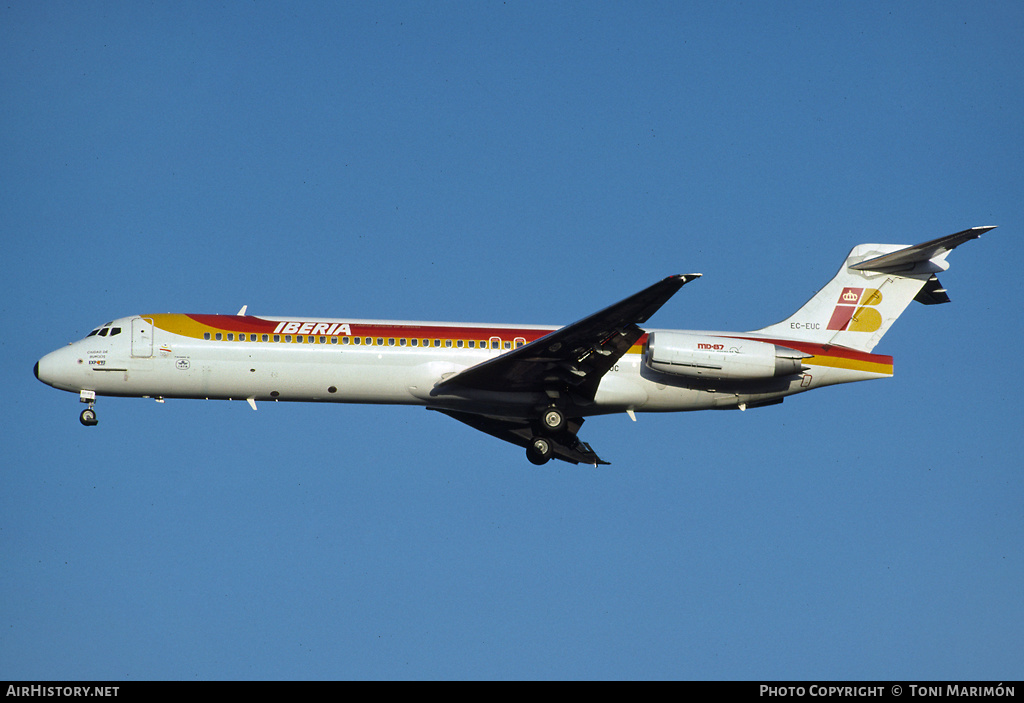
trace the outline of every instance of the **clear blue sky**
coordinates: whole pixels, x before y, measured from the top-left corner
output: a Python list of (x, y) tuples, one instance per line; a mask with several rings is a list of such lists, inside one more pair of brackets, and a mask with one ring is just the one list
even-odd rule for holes
[[(1024, 677), (1024, 456), (1019, 295), (1024, 153), (1024, 7), (1018, 2), (553, 3), (515, 2), (6, 3), (0, 10), (0, 161), (3, 466), (0, 517), (0, 679), (386, 678), (1017, 679)], [(520, 450), (424, 409), (263, 403), (100, 399), (98, 428), (81, 427), (77, 397), (40, 385), (30, 371), (37, 358), (119, 315), (173, 311), (352, 317), (567, 324), (672, 273), (703, 272), (652, 319), (653, 327), (748, 330), (784, 319), (829, 278), (857, 242), (914, 243), (988, 223), (1001, 227), (950, 256), (950, 306), (912, 306), (875, 351), (895, 356), (895, 378), (817, 391), (753, 411), (593, 418), (582, 432), (612, 467), (531, 466)]]

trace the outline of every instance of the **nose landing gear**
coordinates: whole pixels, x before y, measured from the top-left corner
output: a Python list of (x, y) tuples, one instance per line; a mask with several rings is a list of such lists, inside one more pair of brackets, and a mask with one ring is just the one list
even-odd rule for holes
[(87, 408), (80, 413), (80, 422), (85, 426), (94, 426), (98, 424), (97, 416), (94, 409), (95, 399), (95, 392), (82, 390), (80, 393), (80, 402), (89, 404)]

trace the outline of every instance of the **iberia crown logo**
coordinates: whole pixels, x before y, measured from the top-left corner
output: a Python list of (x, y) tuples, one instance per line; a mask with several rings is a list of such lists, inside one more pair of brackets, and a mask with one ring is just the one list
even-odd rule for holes
[(845, 287), (840, 295), (836, 307), (826, 329), (833, 330), (863, 332), (874, 332), (880, 328), (882, 321), (881, 315), (877, 308), (882, 301), (882, 295), (877, 289), (867, 288), (868, 289)]

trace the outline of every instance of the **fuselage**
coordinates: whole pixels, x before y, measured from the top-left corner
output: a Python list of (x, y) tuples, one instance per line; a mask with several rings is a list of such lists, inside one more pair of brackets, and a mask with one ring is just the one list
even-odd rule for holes
[[(185, 314), (157, 314), (120, 318), (93, 330), (90, 335), (42, 357), (35, 367), (37, 378), (54, 387), (73, 392), (90, 391), (100, 396), (403, 404), (486, 413), (508, 417), (529, 417), (542, 398), (535, 394), (494, 391), (435, 389), (435, 384), (456, 373), (540, 338), (558, 328), (550, 326)], [(571, 409), (580, 416), (620, 412), (680, 411), (754, 406), (778, 402), (782, 397), (826, 385), (891, 376), (892, 357), (802, 341), (773, 339), (757, 333), (648, 330), (602, 379), (594, 401)], [(802, 370), (773, 379), (733, 379), (695, 377), (661, 372), (648, 363), (648, 339), (656, 332), (692, 335), (713, 353), (742, 350), (744, 343), (768, 342), (799, 351), (804, 357)]]

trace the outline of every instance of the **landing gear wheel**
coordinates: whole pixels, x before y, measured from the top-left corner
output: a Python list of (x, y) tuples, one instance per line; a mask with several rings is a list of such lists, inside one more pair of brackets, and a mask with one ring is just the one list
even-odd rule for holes
[(541, 422), (545, 430), (550, 433), (554, 433), (562, 431), (565, 427), (566, 423), (566, 418), (562, 411), (556, 407), (549, 407), (543, 411), (541, 418)]
[(552, 455), (553, 447), (551, 441), (543, 437), (536, 437), (531, 441), (530, 445), (527, 449), (527, 457), (530, 462), (536, 465), (542, 465), (548, 462)]
[(86, 426), (94, 426), (98, 424), (96, 413), (92, 408), (87, 408), (80, 413), (80, 422)]

